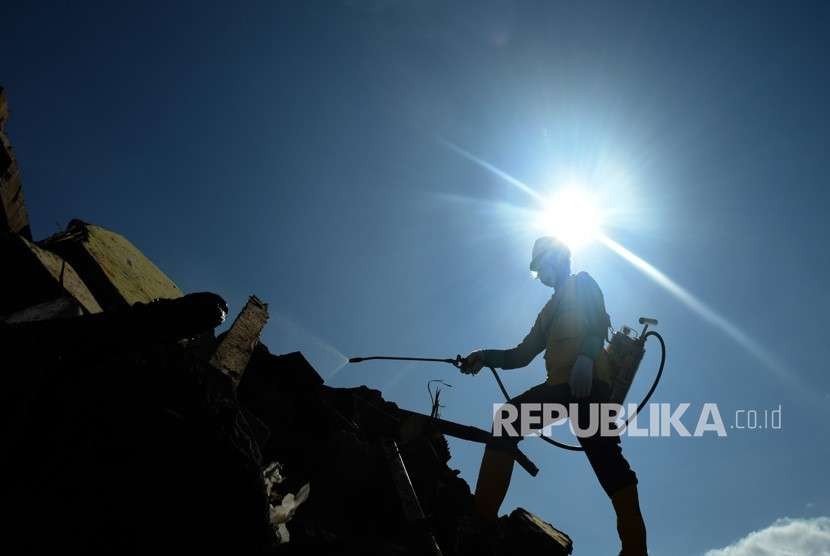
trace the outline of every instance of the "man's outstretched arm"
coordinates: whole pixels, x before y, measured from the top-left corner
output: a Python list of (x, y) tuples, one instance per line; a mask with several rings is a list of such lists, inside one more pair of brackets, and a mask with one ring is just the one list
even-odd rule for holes
[(539, 353), (545, 349), (546, 341), (545, 335), (550, 301), (539, 314), (531, 330), (518, 345), (510, 349), (502, 350), (494, 349), (478, 350), (473, 352), (467, 357), (468, 365), (468, 373), (475, 373), (485, 366), (504, 369), (513, 369), (527, 366)]

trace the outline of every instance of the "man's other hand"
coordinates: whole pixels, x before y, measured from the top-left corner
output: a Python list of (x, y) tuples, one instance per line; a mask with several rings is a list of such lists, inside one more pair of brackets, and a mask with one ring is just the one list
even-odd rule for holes
[(593, 367), (594, 363), (592, 359), (585, 355), (579, 355), (571, 369), (569, 383), (570, 388), (572, 393), (575, 398), (583, 398), (589, 395), (592, 389), (593, 373)]

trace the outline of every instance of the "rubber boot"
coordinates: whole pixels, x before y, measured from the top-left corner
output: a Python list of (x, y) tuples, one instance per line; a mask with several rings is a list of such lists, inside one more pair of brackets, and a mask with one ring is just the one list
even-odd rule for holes
[(512, 473), (514, 460), (511, 454), (505, 451), (495, 449), (488, 446), (485, 449), (476, 485), (474, 500), (475, 513), (480, 520), (486, 523), (495, 524), (498, 518), (498, 512), (508, 490)]
[(647, 556), (646, 531), (639, 504), (637, 484), (625, 487), (613, 494), (611, 498), (617, 518), (617, 527), (622, 547), (620, 556)]

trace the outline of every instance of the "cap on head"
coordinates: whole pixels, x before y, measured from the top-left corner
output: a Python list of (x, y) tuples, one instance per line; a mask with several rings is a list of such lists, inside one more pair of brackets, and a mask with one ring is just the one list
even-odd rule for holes
[(532, 259), (530, 263), (530, 270), (534, 272), (539, 272), (539, 264), (543, 256), (549, 253), (555, 253), (558, 259), (563, 260), (569, 260), (571, 255), (570, 250), (563, 242), (552, 236), (544, 236), (537, 239), (534, 243), (532, 251)]

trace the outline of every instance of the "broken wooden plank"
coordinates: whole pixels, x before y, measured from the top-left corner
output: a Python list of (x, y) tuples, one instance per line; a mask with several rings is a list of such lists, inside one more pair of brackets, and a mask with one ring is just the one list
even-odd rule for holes
[(9, 111), (8, 106), (7, 99), (4, 88), (0, 86), (0, 131), (3, 131), (4, 127), (9, 115)]
[(239, 383), (259, 340), (261, 332), (268, 319), (267, 305), (261, 301), (255, 296), (251, 296), (231, 327), (224, 336), (211, 359), (210, 363), (221, 370), (231, 378), (235, 385)]
[[(416, 412), (402, 409), (398, 409), (399, 414), (405, 418), (419, 417), (428, 421), (439, 430), (442, 434), (465, 440), (479, 443), (488, 444), (498, 439), (489, 432), (473, 426), (465, 425), (439, 418), (434, 418), (430, 416)], [(511, 448), (510, 452), (517, 464), (518, 464), (532, 476), (536, 476), (539, 471), (538, 467), (517, 447)]]
[(7, 266), (0, 274), (0, 314), (10, 315), (15, 312), (43, 303), (47, 303), (66, 296), (71, 297), (85, 313), (100, 313), (101, 308), (85, 283), (70, 264), (57, 255), (40, 248), (20, 235), (0, 234), (0, 255)]
[(0, 86), (0, 231), (21, 235), (28, 239), (32, 239), (29, 220), (24, 200), (21, 174), (9, 139), (4, 131), (4, 126), (9, 114), (8, 107), (4, 90)]
[(520, 554), (543, 554), (551, 556), (567, 556), (573, 552), (573, 543), (569, 536), (541, 518), (523, 508), (516, 508), (509, 516), (507, 520), (508, 526), (508, 533), (505, 544), (511, 547), (511, 553)]
[(63, 296), (58, 298), (31, 306), (16, 312), (4, 318), (2, 320), (8, 324), (13, 324), (77, 317), (83, 314), (78, 304), (73, 298), (67, 296)]
[(441, 556), (442, 552), (431, 530), (416, 493), (396, 442), (390, 438), (382, 438), (381, 444), (385, 458), (388, 463), (393, 483), (399, 499), (405, 520), (411, 531), (417, 535), (424, 551), (434, 556)]

